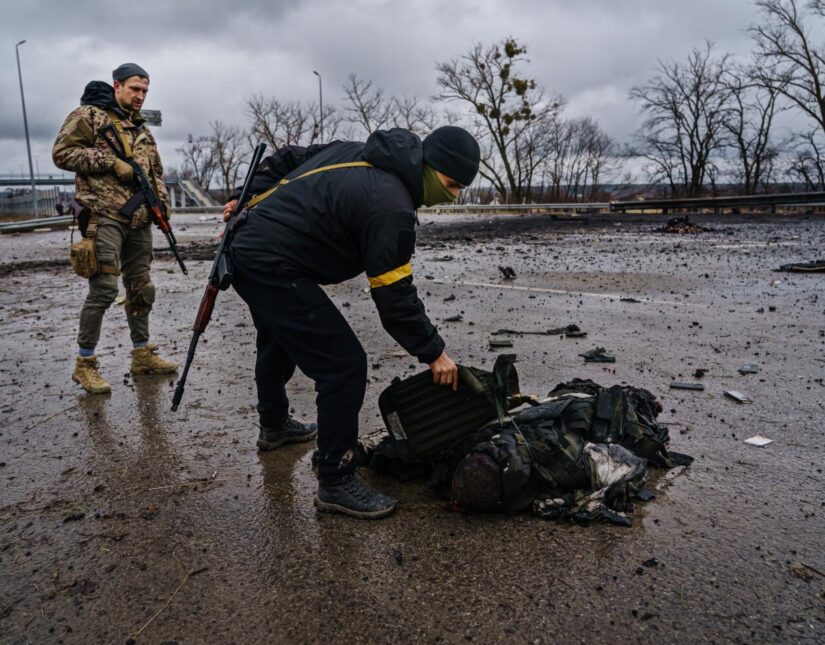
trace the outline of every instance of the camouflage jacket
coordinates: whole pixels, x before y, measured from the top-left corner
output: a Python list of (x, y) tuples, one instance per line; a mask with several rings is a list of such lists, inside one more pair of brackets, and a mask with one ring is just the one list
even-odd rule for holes
[[(130, 219), (122, 216), (117, 212), (139, 188), (136, 183), (122, 183), (112, 170), (116, 156), (100, 131), (112, 123), (106, 111), (93, 105), (82, 105), (68, 115), (58, 135), (53, 148), (53, 159), (56, 167), (76, 173), (76, 200), (96, 215), (113, 219), (136, 228), (144, 225), (150, 218), (150, 211), (144, 202), (134, 213)], [(158, 191), (160, 200), (168, 210), (168, 196), (163, 180), (163, 169), (154, 137), (141, 119), (125, 120), (121, 121), (126, 135), (130, 140), (134, 157)], [(110, 129), (106, 135), (113, 138), (114, 134)]]

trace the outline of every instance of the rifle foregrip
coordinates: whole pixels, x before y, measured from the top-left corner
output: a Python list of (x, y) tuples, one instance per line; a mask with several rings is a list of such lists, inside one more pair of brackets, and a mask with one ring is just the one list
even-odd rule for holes
[(193, 326), (193, 331), (200, 333), (204, 332), (211, 318), (217, 296), (219, 291), (216, 286), (209, 284), (205, 289), (197, 314), (195, 322)]

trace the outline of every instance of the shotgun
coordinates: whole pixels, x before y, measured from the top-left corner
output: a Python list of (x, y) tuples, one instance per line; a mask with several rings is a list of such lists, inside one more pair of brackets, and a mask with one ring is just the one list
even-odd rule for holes
[(231, 285), (233, 271), (231, 259), (228, 254), (239, 215), (243, 210), (248, 200), (252, 182), (257, 168), (262, 158), (267, 144), (261, 143), (255, 148), (249, 167), (236, 207), (227, 221), (217, 252), (210, 271), (207, 284), (199, 306), (193, 328), (193, 332), (184, 369), (176, 387), (172, 403), (172, 411), (176, 411), (182, 398), (186, 381), (194, 356), (200, 335), (204, 332), (211, 318), (218, 292), (225, 290)]

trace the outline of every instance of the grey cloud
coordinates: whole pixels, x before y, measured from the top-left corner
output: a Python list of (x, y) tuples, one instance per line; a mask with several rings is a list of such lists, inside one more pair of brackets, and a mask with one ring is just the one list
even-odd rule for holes
[(435, 63), (465, 53), (474, 42), (491, 43), (511, 34), (529, 46), (527, 72), (551, 92), (566, 95), (570, 114), (595, 116), (618, 141), (626, 139), (639, 122), (636, 108), (626, 97), (631, 86), (644, 81), (660, 58), (681, 58), (706, 38), (717, 43), (720, 50), (745, 55), (751, 46), (745, 30), (755, 13), (750, 0), (663, 2), (659, 0), (590, 0), (586, 2), (519, 0), (387, 1), (374, 0), (281, 2), (262, 0), (230, 3), (213, 0), (143, 1), (132, 17), (123, 12), (123, 4), (93, 0), (70, 2), (32, 0), (12, 3), (0, 25), (0, 134), (12, 168), (26, 161), (13, 44), (23, 37), (29, 41), (21, 49), (30, 126), (38, 148), (47, 151), (64, 117), (76, 104), (87, 80), (109, 80), (111, 68), (130, 59), (147, 68), (153, 79), (146, 107), (163, 110), (165, 124), (156, 132), (167, 165), (178, 165), (176, 149), (189, 133), (205, 133), (212, 119), (245, 126), (244, 101), (254, 92), (305, 101), (317, 99), (316, 68), (324, 78), (325, 103), (342, 106), (341, 86), (350, 72), (375, 81), (391, 93), (429, 97), (437, 92)]

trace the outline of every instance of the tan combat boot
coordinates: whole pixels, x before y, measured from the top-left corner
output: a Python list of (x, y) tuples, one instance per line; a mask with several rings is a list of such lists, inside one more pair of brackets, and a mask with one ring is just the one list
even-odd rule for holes
[(91, 393), (100, 394), (111, 392), (111, 386), (101, 375), (99, 371), (99, 363), (95, 355), (87, 357), (77, 356), (75, 369), (72, 375), (72, 380), (80, 385), (87, 391)]
[(178, 365), (174, 362), (163, 359), (156, 355), (157, 347), (151, 343), (145, 346), (137, 348), (132, 350), (131, 371), (134, 374), (146, 374), (150, 373), (161, 374), (173, 373), (177, 371)]

